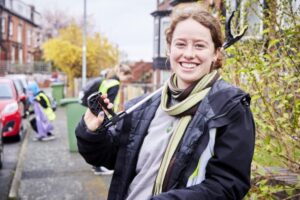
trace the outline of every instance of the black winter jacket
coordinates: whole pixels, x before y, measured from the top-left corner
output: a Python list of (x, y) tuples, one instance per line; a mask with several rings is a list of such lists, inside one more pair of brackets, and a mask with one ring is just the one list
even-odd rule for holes
[[(152, 197), (152, 200), (215, 200), (219, 199), (238, 200), (244, 198), (250, 187), (250, 168), (254, 150), (255, 132), (255, 128), (253, 118), (249, 107), (250, 101), (250, 97), (241, 90), (229, 84), (222, 80), (218, 80), (213, 86), (209, 93), (202, 101), (188, 126), (177, 151), (174, 156), (175, 160), (172, 169), (164, 183), (163, 193)], [(146, 135), (150, 123), (160, 103), (160, 94), (158, 94), (127, 116), (114, 127), (104, 132), (97, 134), (91, 133), (87, 130), (83, 118), (77, 127), (76, 132), (79, 152), (89, 164), (99, 166), (101, 165), (115, 170), (111, 183), (108, 198), (110, 200), (122, 200), (126, 198), (128, 188), (135, 175), (136, 164), (140, 148)], [(214, 149), (214, 155), (208, 162), (206, 168), (205, 180), (199, 184), (188, 187), (186, 187), (188, 179), (195, 169), (198, 163), (199, 159), (209, 140), (209, 129), (216, 128), (217, 130)], [(142, 98), (138, 98), (128, 103), (127, 107), (133, 105)]]

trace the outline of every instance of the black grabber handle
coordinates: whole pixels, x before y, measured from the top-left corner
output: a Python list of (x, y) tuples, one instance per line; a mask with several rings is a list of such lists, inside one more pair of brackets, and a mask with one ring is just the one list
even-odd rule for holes
[(103, 100), (101, 96), (103, 94), (100, 92), (95, 92), (88, 97), (87, 101), (88, 107), (95, 116), (99, 116), (98, 115), (102, 110), (103, 112), (103, 107), (112, 117), (116, 116), (116, 114), (112, 109), (108, 109), (107, 106), (107, 105)]

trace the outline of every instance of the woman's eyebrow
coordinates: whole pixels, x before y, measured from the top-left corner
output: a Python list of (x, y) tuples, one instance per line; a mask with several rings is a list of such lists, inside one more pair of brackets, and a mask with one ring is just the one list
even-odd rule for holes
[(199, 39), (198, 39), (194, 41), (197, 42), (201, 42), (207, 44), (209, 43), (205, 40)]
[[(189, 42), (190, 40), (191, 39), (180, 38), (176, 38), (175, 37), (174, 42), (180, 41), (185, 42)], [(201, 39), (196, 39), (191, 41), (194, 43), (198, 43), (199, 42), (207, 44), (209, 43), (205, 40)]]
[(182, 38), (174, 38), (174, 41), (186, 41), (186, 39)]

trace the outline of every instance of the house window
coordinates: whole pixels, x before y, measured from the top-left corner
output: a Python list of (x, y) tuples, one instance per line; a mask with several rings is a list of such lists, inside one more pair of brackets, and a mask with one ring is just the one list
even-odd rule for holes
[(18, 54), (18, 58), (19, 64), (23, 64), (23, 52), (22, 48), (20, 48)]
[(169, 19), (169, 17), (165, 17), (161, 19), (161, 23), (160, 40), (160, 57), (166, 57), (167, 47), (165, 32), (165, 31), (168, 27), (170, 22)]
[(13, 36), (13, 30), (14, 32), (13, 27), (13, 23), (14, 22), (10, 21), (9, 26), (9, 36)]
[(28, 28), (26, 37), (27, 39), (27, 45), (30, 46), (31, 46), (32, 35), (32, 31), (33, 30), (29, 29)]
[(264, 2), (263, 1), (263, 0), (256, 1), (246, 0), (242, 0), (241, 5), (241, 15), (242, 17), (240, 23), (241, 23), (241, 27), (248, 25), (248, 29), (245, 35), (245, 38), (252, 38), (261, 39), (263, 34), (263, 10), (262, 6)]
[(20, 23), (18, 26), (17, 35), (17, 39), (18, 43), (22, 43), (22, 26)]
[(159, 43), (158, 45), (159, 41), (159, 17), (155, 17), (154, 20), (154, 37), (153, 46), (154, 50), (153, 53), (154, 53), (153, 57), (155, 58), (159, 56)]
[(12, 64), (15, 63), (15, 48), (13, 45), (11, 48), (11, 62)]
[(31, 63), (32, 61), (32, 55), (28, 53), (27, 56), (27, 63)]
[(5, 22), (6, 24), (6, 19), (4, 17), (0, 20), (2, 20), (1, 23), (1, 32), (4, 33), (5, 33), (6, 26)]
[(34, 44), (33, 42), (34, 47), (39, 47), (41, 44), (41, 36), (39, 32), (37, 30), (35, 33), (35, 38), (33, 38), (34, 40)]

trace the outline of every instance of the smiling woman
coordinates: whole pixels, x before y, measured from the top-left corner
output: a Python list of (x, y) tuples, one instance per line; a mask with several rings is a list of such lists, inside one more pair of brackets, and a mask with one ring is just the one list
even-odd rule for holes
[(171, 67), (177, 75), (179, 88), (184, 89), (188, 86), (213, 70), (221, 67), (222, 63), (222, 55), (220, 50), (224, 41), (221, 30), (220, 24), (218, 20), (200, 8), (198, 13), (190, 12), (184, 8), (182, 12), (173, 11), (173, 22), (166, 32), (166, 37)]
[[(170, 26), (166, 33), (170, 62), (173, 73), (167, 83), (163, 86), (162, 93), (157, 93), (149, 98), (145, 103), (118, 122), (115, 127), (103, 128), (103, 124), (108, 120), (103, 114), (96, 116), (88, 109), (83, 118), (76, 129), (76, 133), (79, 151), (88, 163), (95, 165), (102, 165), (115, 171), (112, 180), (108, 200), (132, 200), (141, 199), (152, 200), (187, 199), (191, 200), (208, 199), (240, 200), (246, 195), (250, 187), (250, 171), (254, 148), (255, 130), (254, 123), (250, 108), (250, 98), (247, 93), (223, 80), (219, 71), (222, 58), (221, 50), (223, 41), (221, 29), (219, 22), (212, 14), (202, 9), (200, 5), (192, 3), (179, 8), (172, 13)], [(143, 98), (139, 97), (127, 103), (126, 108), (136, 105)], [(106, 96), (102, 97), (108, 108), (112, 108), (112, 104)]]

